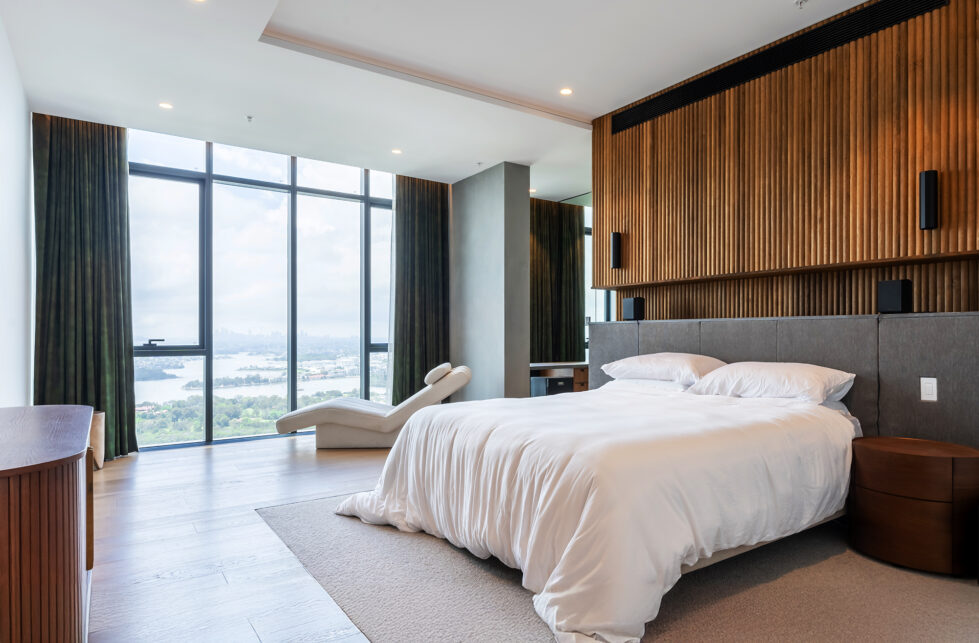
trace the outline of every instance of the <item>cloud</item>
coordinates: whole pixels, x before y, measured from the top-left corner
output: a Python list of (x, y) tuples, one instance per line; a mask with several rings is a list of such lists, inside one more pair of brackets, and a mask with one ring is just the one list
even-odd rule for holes
[[(288, 194), (276, 191), (216, 183), (213, 192), (213, 295), (215, 327), (246, 335), (285, 334), (287, 329), (288, 257)], [(136, 176), (130, 178), (130, 193), (134, 336), (139, 344), (148, 337), (165, 337), (170, 344), (196, 341), (198, 322), (198, 184)], [(350, 337), (360, 334), (360, 202), (305, 195), (298, 196), (298, 321), (301, 334), (323, 337)], [(390, 217), (374, 212), (372, 236), (372, 302), (379, 313), (373, 321), (375, 337), (387, 334), (387, 307), (390, 278)], [(280, 155), (215, 145), (215, 171), (270, 180), (280, 175)], [(300, 161), (310, 177), (318, 174), (320, 181), (351, 179), (350, 167)]]

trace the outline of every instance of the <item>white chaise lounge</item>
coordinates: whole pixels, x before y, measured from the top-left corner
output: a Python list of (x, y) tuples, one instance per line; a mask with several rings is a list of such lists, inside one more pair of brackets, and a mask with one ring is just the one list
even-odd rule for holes
[(284, 434), (315, 426), (317, 448), (375, 448), (392, 446), (405, 423), (414, 412), (422, 408), (442, 401), (465, 386), (471, 379), (471, 370), (465, 366), (452, 367), (448, 362), (431, 370), (424, 379), (426, 387), (396, 406), (352, 398), (340, 398), (302, 408), (282, 416), (276, 423), (277, 433)]

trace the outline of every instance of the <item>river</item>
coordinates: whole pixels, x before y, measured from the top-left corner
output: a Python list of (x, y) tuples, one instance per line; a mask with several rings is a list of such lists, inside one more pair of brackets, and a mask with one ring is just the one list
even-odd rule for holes
[[(166, 379), (134, 382), (137, 405), (147, 403), (164, 403), (170, 401), (183, 400), (195, 395), (203, 395), (203, 389), (188, 389), (183, 387), (189, 382), (204, 379), (204, 357), (186, 357), (181, 368), (166, 368), (165, 372), (177, 377)], [(215, 381), (227, 377), (242, 377), (253, 374), (267, 378), (286, 377), (286, 362), (278, 359), (273, 354), (259, 355), (246, 353), (215, 355), (214, 364)], [(360, 389), (360, 377), (356, 375), (318, 378), (298, 381), (298, 398), (322, 391), (338, 390), (345, 394)], [(240, 396), (252, 397), (273, 395), (287, 397), (287, 383), (281, 383), (215, 388), (214, 395), (229, 398)], [(300, 370), (312, 373), (331, 373), (345, 360), (308, 360), (300, 362)], [(371, 398), (380, 401), (386, 398), (386, 382), (371, 383)], [(376, 369), (384, 364), (386, 356), (374, 355), (372, 361)]]

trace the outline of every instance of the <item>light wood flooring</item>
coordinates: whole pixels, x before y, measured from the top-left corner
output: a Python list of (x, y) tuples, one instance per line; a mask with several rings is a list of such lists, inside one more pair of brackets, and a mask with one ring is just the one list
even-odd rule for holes
[(146, 452), (109, 462), (95, 476), (95, 558), (90, 619), (90, 641), (160, 641), (229, 642), (315, 641), (352, 643), (367, 640), (257, 514), (256, 508), (373, 489), (388, 450), (316, 451), (312, 434), (284, 438)]

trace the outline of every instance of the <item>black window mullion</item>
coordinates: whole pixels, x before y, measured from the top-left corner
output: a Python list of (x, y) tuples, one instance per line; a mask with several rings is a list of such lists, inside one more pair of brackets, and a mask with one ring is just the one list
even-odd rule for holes
[(364, 169), (362, 190), (364, 197), (361, 209), (361, 277), (361, 336), (360, 340), (361, 372), (360, 380), (361, 386), (361, 398), (370, 399), (370, 345), (371, 341), (370, 256), (370, 238), (371, 208), (369, 196), (370, 192), (370, 181), (369, 170)]
[(136, 347), (133, 352), (135, 357), (194, 356), (205, 356), (205, 349), (198, 347), (187, 346), (181, 347), (166, 347), (160, 346), (155, 348), (150, 348)]
[(307, 187), (297, 186), (297, 190), (300, 195), (304, 195), (322, 197), (339, 200), (364, 202), (369, 200), (373, 205), (390, 207), (393, 199), (386, 199), (378, 197), (370, 198), (366, 195), (341, 192)]
[(211, 174), (211, 180), (215, 183), (234, 186), (248, 187), (277, 192), (288, 192), (292, 191), (292, 184), (284, 184), (240, 177), (234, 177), (226, 175), (215, 175)]
[(295, 410), (298, 406), (298, 316), (298, 269), (297, 244), (298, 199), (297, 184), (298, 173), (297, 166), (297, 157), (291, 156), (290, 173), (291, 177), (288, 244), (288, 325), (287, 336), (288, 353), (287, 362), (288, 392), (288, 409)]
[(143, 176), (159, 178), (166, 178), (174, 180), (192, 181), (201, 182), (205, 179), (206, 173), (197, 171), (185, 170), (135, 162), (129, 162), (129, 174), (136, 176)]
[(206, 220), (207, 202), (207, 183), (206, 178), (199, 181), (199, 252), (198, 256), (199, 268), (199, 280), (198, 289), (199, 295), (198, 318), (198, 344), (206, 351), (208, 345), (207, 336), (206, 311), (208, 306), (207, 287), (207, 271), (204, 258), (207, 252), (207, 224)]
[(202, 238), (201, 261), (204, 278), (202, 304), (202, 313), (204, 333), (203, 337), (205, 365), (204, 394), (205, 416), (205, 443), (213, 443), (213, 360), (213, 239), (213, 143), (206, 142), (206, 171), (204, 185), (205, 196), (202, 209)]
[(376, 197), (369, 197), (365, 200), (367, 200), (371, 206), (376, 207), (380, 209), (393, 209), (393, 199), (387, 199)]

